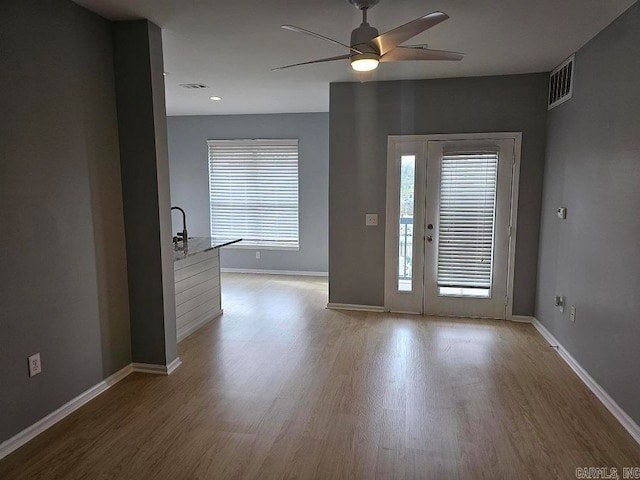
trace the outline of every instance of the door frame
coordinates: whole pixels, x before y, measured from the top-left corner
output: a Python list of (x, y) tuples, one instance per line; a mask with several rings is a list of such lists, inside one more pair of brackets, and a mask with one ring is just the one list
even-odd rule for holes
[[(385, 278), (384, 311), (392, 311), (393, 295), (397, 295), (396, 289), (397, 279), (397, 258), (394, 258), (395, 253), (397, 230), (395, 223), (390, 221), (396, 208), (390, 202), (389, 191), (395, 191), (394, 187), (390, 185), (390, 180), (394, 180), (395, 176), (390, 174), (394, 167), (396, 160), (396, 152), (403, 150), (401, 145), (406, 143), (417, 144), (424, 143), (420, 151), (424, 153), (422, 158), (415, 160), (425, 162), (425, 172), (427, 159), (426, 154), (428, 141), (480, 140), (487, 139), (514, 139), (514, 162), (512, 166), (512, 180), (511, 189), (509, 237), (507, 275), (507, 296), (505, 308), (505, 318), (513, 321), (513, 297), (517, 227), (517, 218), (519, 195), (519, 187), (521, 156), (522, 132), (491, 132), (489, 133), (450, 134), (408, 135), (388, 135), (387, 164), (387, 190), (385, 228)], [(421, 241), (422, 263), (426, 256), (426, 247), (424, 233), (426, 229), (426, 216), (422, 216), (420, 231)], [(423, 198), (416, 198), (416, 203), (421, 201), (422, 211), (426, 211), (426, 183)], [(422, 296), (424, 301), (424, 267), (420, 273), (421, 277), (416, 283), (422, 285)], [(423, 304), (418, 312), (410, 312), (423, 314)]]

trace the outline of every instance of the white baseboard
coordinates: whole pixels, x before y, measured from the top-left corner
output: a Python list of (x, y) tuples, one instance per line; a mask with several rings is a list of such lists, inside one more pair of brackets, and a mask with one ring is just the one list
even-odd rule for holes
[(310, 276), (327, 277), (329, 272), (307, 271), (274, 270), (250, 269), (226, 268), (221, 268), (220, 271), (224, 273), (238, 273), (261, 274), (281, 275), (300, 276)]
[(340, 310), (367, 311), (365, 312), (384, 312), (384, 307), (380, 306), (364, 305), (352, 304), (332, 303), (328, 303), (326, 307), (327, 309)]
[(534, 317), (530, 316), (512, 315), (511, 320), (512, 321), (520, 323), (533, 323), (534, 319)]
[(154, 374), (165, 375), (169, 375), (182, 364), (179, 358), (177, 358), (167, 365), (156, 364), (136, 363), (137, 362), (132, 363), (133, 370), (134, 372)]
[(561, 357), (613, 415), (640, 445), (640, 427), (609, 395), (570, 354), (544, 326), (535, 318), (533, 318), (533, 325), (536, 329), (551, 345), (556, 346), (558, 352)]
[(133, 363), (128, 365), (87, 390), (71, 400), (56, 410), (6, 441), (0, 443), (0, 460), (19, 448), (78, 409), (83, 406), (115, 384), (129, 375), (134, 372), (169, 375), (181, 365), (181, 359), (177, 358), (167, 365), (156, 365), (137, 363)]
[(133, 366), (130, 364), (120, 370), (94, 386), (82, 393), (34, 424), (7, 440), (0, 444), (0, 459), (5, 457), (63, 419), (130, 374), (134, 371)]
[(217, 318), (223, 314), (223, 309), (210, 316), (206, 316), (200, 319), (183, 326), (177, 330), (177, 342), (180, 342), (201, 328), (208, 323)]
[(182, 363), (179, 357), (176, 357), (173, 361), (166, 366), (166, 375), (171, 375)]

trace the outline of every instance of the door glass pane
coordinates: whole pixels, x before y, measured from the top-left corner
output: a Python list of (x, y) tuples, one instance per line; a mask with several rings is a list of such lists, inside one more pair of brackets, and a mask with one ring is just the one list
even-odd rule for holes
[(477, 152), (475, 153), (446, 153), (442, 156), (438, 237), (437, 280), (439, 296), (491, 297), (491, 293), (498, 158), (498, 152)]
[(400, 181), (400, 197), (399, 234), (399, 258), (398, 281), (398, 291), (403, 292), (409, 292), (413, 290), (412, 286), (413, 272), (413, 235), (415, 194), (415, 155), (403, 155), (401, 158)]

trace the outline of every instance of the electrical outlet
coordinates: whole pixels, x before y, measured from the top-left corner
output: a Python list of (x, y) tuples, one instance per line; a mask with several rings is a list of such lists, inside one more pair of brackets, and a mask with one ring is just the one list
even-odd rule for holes
[(575, 323), (577, 312), (576, 308), (575, 306), (571, 306), (570, 315), (570, 320)]
[(28, 357), (29, 367), (29, 376), (32, 377), (40, 373), (41, 373), (42, 369), (41, 362), (40, 353), (37, 353), (33, 355)]
[(378, 214), (366, 214), (365, 217), (365, 225), (368, 226), (377, 226), (378, 224)]
[(260, 259), (261, 257), (261, 253), (260, 251), (256, 251), (255, 253), (255, 257), (256, 259)]

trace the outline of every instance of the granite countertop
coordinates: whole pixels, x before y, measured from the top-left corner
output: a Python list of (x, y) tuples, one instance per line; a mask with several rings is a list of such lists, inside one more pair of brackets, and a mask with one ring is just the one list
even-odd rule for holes
[(178, 242), (177, 246), (174, 247), (174, 262), (190, 257), (197, 254), (236, 243), (241, 241), (242, 239), (238, 238), (234, 239), (209, 237), (189, 237), (187, 247), (187, 249), (183, 249), (182, 242)]

